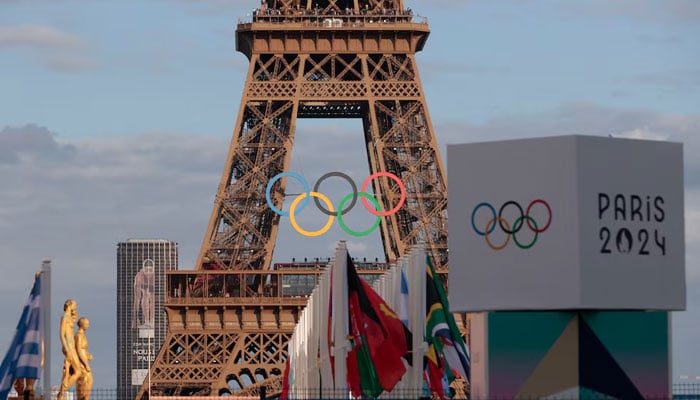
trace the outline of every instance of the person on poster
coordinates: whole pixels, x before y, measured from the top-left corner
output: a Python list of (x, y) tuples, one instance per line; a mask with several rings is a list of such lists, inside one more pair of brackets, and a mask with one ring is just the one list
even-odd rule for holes
[(134, 278), (134, 294), (133, 309), (132, 328), (154, 328), (154, 322), (155, 306), (154, 302), (155, 280), (154, 266), (152, 265), (144, 265), (137, 273)]

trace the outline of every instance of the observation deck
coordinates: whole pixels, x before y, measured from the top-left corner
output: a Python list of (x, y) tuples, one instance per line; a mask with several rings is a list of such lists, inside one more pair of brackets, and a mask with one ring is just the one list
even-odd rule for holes
[(411, 9), (399, 10), (389, 9), (356, 11), (350, 8), (338, 11), (332, 10), (297, 8), (260, 8), (238, 20), (237, 31), (237, 49), (249, 58), (253, 52), (268, 53), (275, 52), (312, 53), (324, 52), (347, 53), (390, 52), (413, 53), (422, 50), (430, 31), (427, 18), (413, 14)]
[[(227, 306), (295, 306), (304, 307), (309, 296), (318, 282), (321, 274), (325, 271), (330, 261), (317, 261), (300, 263), (275, 263), (273, 269), (264, 271), (254, 270), (184, 270), (166, 271), (167, 292), (166, 299), (166, 307)], [(389, 263), (355, 261), (360, 276), (371, 284), (389, 269)]]

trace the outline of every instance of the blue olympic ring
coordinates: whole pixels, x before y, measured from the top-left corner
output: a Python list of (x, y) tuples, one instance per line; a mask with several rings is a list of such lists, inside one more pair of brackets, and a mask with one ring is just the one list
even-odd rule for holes
[[(300, 175), (296, 173), (292, 172), (282, 172), (273, 177), (268, 183), (266, 189), (266, 200), (269, 206), (273, 211), (279, 215), (284, 216), (289, 216), (289, 212), (278, 209), (274, 204), (271, 198), (271, 190), (274, 183), (281, 178), (286, 176), (294, 178), (301, 182), (304, 188), (304, 193), (308, 194), (312, 191), (307, 181)], [(299, 207), (297, 211), (301, 211), (308, 204), (310, 195), (303, 199), (303, 203)]]

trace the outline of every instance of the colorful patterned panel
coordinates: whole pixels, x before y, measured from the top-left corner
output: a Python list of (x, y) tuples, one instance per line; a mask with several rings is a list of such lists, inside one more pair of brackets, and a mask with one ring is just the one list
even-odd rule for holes
[(625, 399), (664, 398), (670, 395), (669, 318), (668, 312), (618, 311), (562, 312), (493, 312), (488, 314), (488, 377), (489, 398), (568, 398)]

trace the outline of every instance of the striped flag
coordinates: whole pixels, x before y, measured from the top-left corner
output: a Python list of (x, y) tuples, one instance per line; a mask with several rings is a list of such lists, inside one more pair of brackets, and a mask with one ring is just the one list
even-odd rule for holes
[[(470, 375), (470, 356), (468, 348), (465, 344), (458, 329), (454, 318), (449, 309), (449, 305), (440, 280), (436, 273), (428, 256), (426, 268), (427, 276), (426, 287), (426, 339), (429, 344), (429, 350), (428, 355), (433, 354), (439, 356), (445, 361), (451, 373), (456, 374), (469, 381)], [(442, 367), (438, 357), (433, 358), (427, 357), (436, 367)]]
[(404, 325), (408, 328), (409, 320), (409, 303), (408, 284), (407, 277), (405, 271), (401, 268), (400, 275), (401, 279), (400, 280), (400, 318)]
[(28, 300), (18, 324), (15, 336), (0, 366), (0, 399), (6, 399), (15, 380), (21, 378), (39, 379), (41, 373), (42, 365), (42, 352), (43, 342), (41, 320), (41, 274), (38, 274)]

